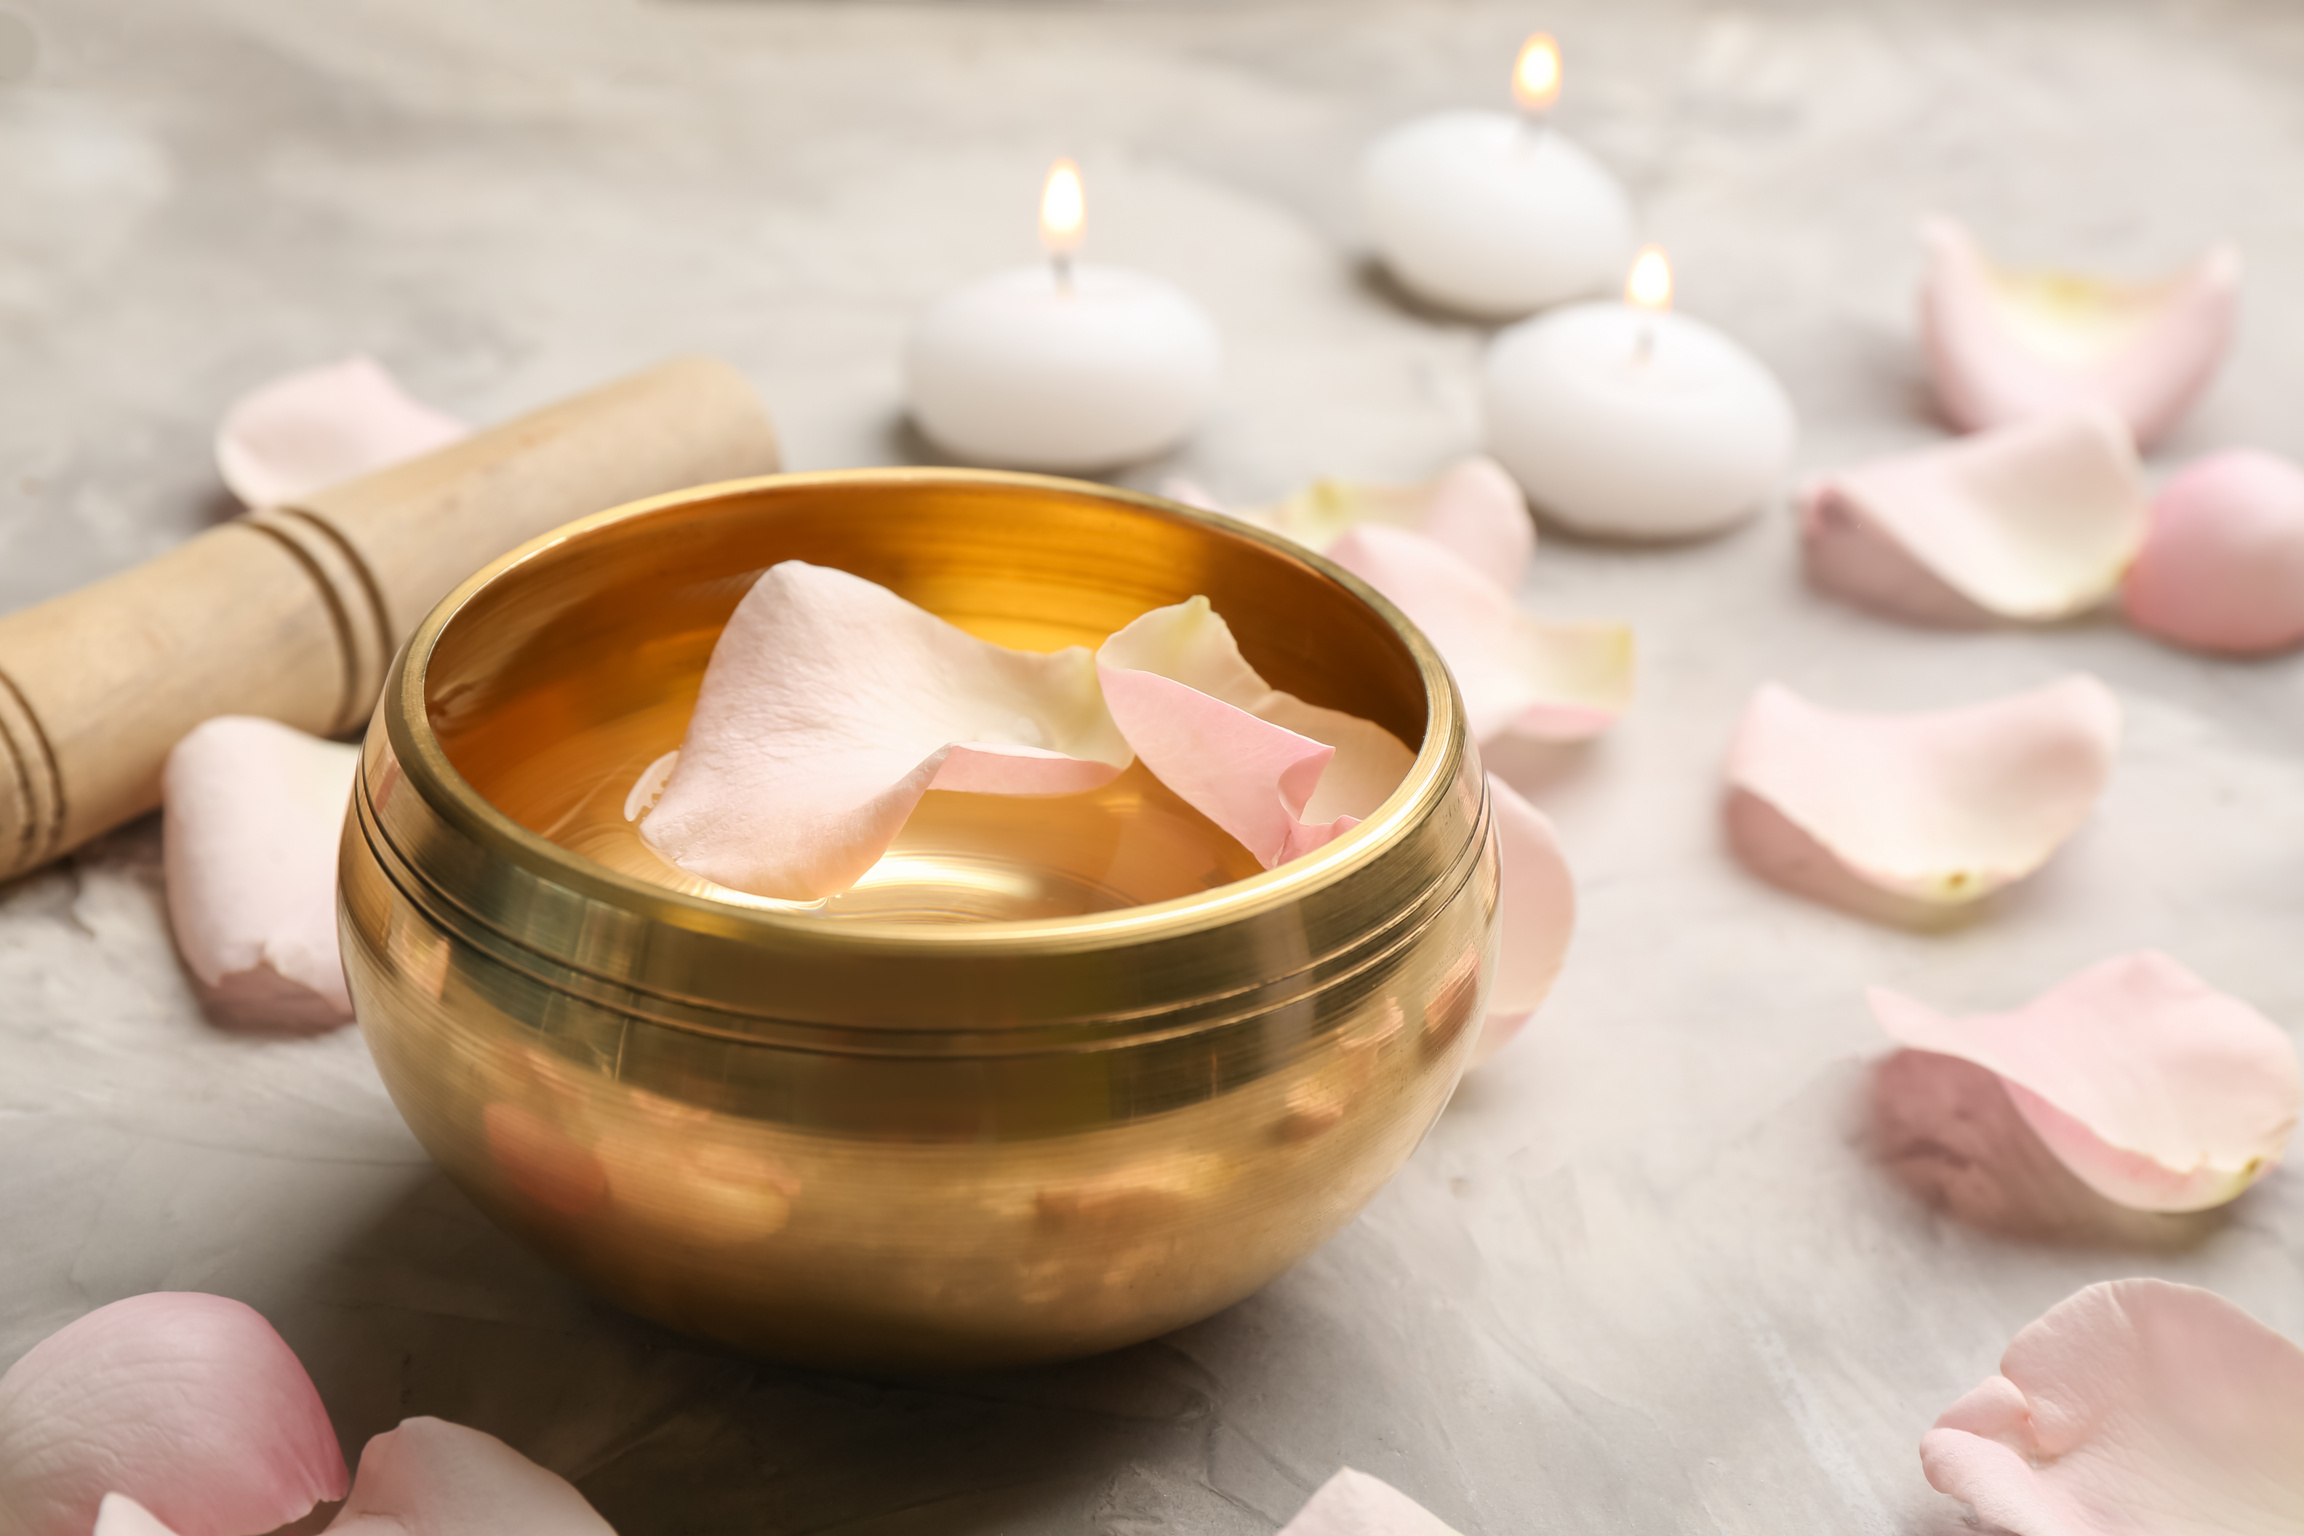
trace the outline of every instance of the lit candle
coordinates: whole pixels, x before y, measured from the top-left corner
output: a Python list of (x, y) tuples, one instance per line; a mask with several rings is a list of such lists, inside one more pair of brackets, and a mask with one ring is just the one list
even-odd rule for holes
[(908, 391), (913, 418), (930, 440), (973, 463), (1074, 472), (1100, 470), (1152, 456), (1179, 443), (1209, 406), (1217, 388), (1221, 349), (1216, 327), (1203, 310), (1173, 284), (1141, 272), (1074, 263), (1084, 232), (1084, 194), (1077, 166), (1060, 159), (1049, 174), (1042, 200), (1041, 237), (1049, 262), (994, 274), (939, 298), (912, 331), (907, 359)]
[(1604, 292), (1632, 253), (1634, 236), (1630, 205), (1621, 187), (1603, 166), (1545, 119), (1561, 90), (1561, 58), (1552, 37), (1538, 33), (1522, 48), (1512, 82), (1520, 114), (1452, 110), (1410, 121), (1379, 138), (1367, 153), (1362, 172), (1365, 213), (1379, 253), (1392, 274), (1410, 291), (1434, 304), (1479, 315), (1522, 315), (1551, 304)]
[(1509, 328), (1496, 336), (1484, 364), (1483, 402), (1489, 451), (1515, 476), (1538, 509), (1580, 531), (1631, 538), (1676, 538), (1714, 531), (1749, 516), (1778, 483), (1789, 464), (1795, 433), (1793, 406), (1775, 378), (1745, 350), (1710, 325), (1670, 311), (1671, 275), (1662, 251), (1649, 246), (1631, 267), (1625, 301), (1573, 305)]

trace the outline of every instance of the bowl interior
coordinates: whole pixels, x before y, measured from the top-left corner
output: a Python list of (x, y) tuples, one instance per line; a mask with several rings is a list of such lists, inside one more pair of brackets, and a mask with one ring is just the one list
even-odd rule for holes
[(978, 637), (1022, 649), (1092, 646), (1148, 609), (1205, 594), (1234, 630), (1244, 655), (1275, 687), (1376, 721), (1416, 748), (1427, 725), (1425, 682), (1403, 638), (1360, 595), (1286, 543), (1143, 496), (1039, 477), (956, 471), (861, 471), (775, 477), (671, 497), (580, 527), (499, 573), (452, 616), (432, 651), (424, 674), (429, 721), (448, 760), (482, 797), (522, 826), (633, 878), (751, 906), (845, 918), (934, 922), (1057, 918), (1187, 896), (1258, 872), (1248, 852), (1137, 766), (1099, 792), (1046, 799), (931, 792), (882, 863), (854, 889), (812, 908), (768, 901), (701, 881), (658, 858), (623, 815), (625, 796), (646, 766), (681, 742), (710, 653), (729, 614), (764, 569), (789, 558), (840, 568), (881, 584)]

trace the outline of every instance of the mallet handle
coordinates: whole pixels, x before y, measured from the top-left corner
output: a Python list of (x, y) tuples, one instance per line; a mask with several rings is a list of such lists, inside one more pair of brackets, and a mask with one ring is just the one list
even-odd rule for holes
[(489, 430), (425, 457), (317, 492), (298, 506), (262, 509), (209, 531), (138, 567), (0, 619), (0, 880), (36, 867), (158, 805), (160, 766), (177, 739), (206, 718), (225, 713), (267, 716), (319, 735), (344, 735), (367, 719), (395, 651), (431, 607), (469, 573), (529, 539), (585, 514), (688, 486), (772, 472), (779, 468), (778, 442), (760, 401), (740, 373), (715, 358), (681, 358)]

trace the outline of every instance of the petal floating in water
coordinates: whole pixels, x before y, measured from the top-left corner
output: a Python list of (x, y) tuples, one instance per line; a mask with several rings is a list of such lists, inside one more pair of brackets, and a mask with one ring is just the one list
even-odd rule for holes
[(877, 863), (923, 794), (931, 788), (1002, 794), (1065, 794), (1099, 787), (1129, 765), (1133, 755), (1104, 705), (1092, 656), (1079, 646), (1046, 654), (1007, 649), (975, 638), (872, 582), (840, 571), (789, 560), (768, 570), (740, 602), (713, 651), (680, 753), (639, 826), (644, 840), (692, 874), (759, 896), (807, 902), (845, 890)]
[(1202, 597), (1151, 611), (1114, 634), (1096, 654), (1106, 700), (1125, 739), (1156, 776), (1247, 847), (1267, 868), (1312, 851), (1358, 824), (1398, 787), (1414, 760), (1414, 752), (1383, 728), (1357, 717), (1307, 703), (1269, 686), (1242, 658), (1229, 628)]

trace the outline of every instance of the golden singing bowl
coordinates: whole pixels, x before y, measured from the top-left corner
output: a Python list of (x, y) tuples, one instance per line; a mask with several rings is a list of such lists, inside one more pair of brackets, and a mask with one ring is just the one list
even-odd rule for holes
[[(343, 952), (360, 1023), (393, 1099), (433, 1157), (489, 1215), (620, 1305), (673, 1327), (775, 1359), (861, 1369), (979, 1367), (1085, 1355), (1160, 1334), (1241, 1300), (1333, 1234), (1395, 1173), (1448, 1098), (1475, 1039), (1493, 958), (1497, 875), (1482, 778), (1449, 676), (1426, 640), (1354, 578), (1279, 538), (1151, 498), (1057, 479), (945, 469), (774, 476), (660, 497), (577, 522), (494, 563), (441, 602), (397, 660), (367, 739), (340, 862)], [(874, 875), (822, 909), (798, 909), (723, 892), (658, 865), (621, 818), (624, 793), (650, 759), (678, 744), (719, 629), (763, 568), (792, 557), (857, 572), (991, 640), (1041, 648), (1094, 643), (1148, 608), (1206, 593), (1275, 687), (1376, 720), (1420, 749), (1405, 783), (1361, 827), (1268, 873), (1139, 768), (1097, 794), (1032, 800), (933, 792)]]

